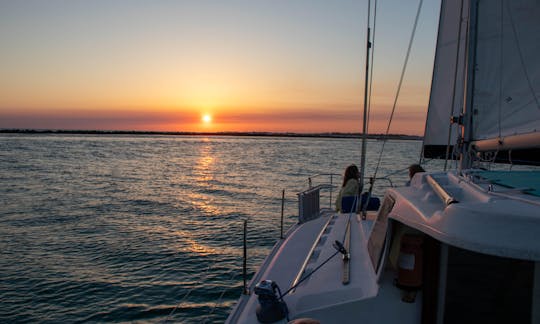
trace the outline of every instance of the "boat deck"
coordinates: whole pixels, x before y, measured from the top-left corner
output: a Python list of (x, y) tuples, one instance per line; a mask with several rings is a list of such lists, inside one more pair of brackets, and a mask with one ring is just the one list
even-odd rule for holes
[[(366, 220), (362, 220), (359, 215), (339, 214), (327, 212), (319, 218), (293, 228), (282, 242), (276, 245), (261, 267), (262, 271), (253, 278), (249, 288), (252, 292), (255, 284), (263, 280), (272, 280), (278, 284), (282, 292), (286, 291), (302, 278), (310, 273), (334, 254), (336, 250), (332, 245), (337, 240), (349, 246), (350, 260), (349, 282), (345, 285), (342, 280), (346, 266), (340, 253), (303, 281), (284, 298), (289, 310), (290, 319), (310, 317), (323, 322), (357, 323), (360, 319), (364, 323), (379, 323), (386, 322), (415, 323), (419, 321), (421, 306), (421, 295), (417, 296), (416, 303), (405, 303), (401, 301), (401, 291), (393, 285), (395, 274), (392, 270), (385, 273), (378, 279), (367, 251), (367, 242), (375, 216), (371, 213)], [(253, 294), (241, 298), (238, 305), (229, 318), (229, 323), (256, 323), (257, 296)], [(350, 219), (350, 244), (346, 242), (346, 232)]]
[(476, 170), (469, 173), (475, 179), (477, 183), (481, 183), (491, 185), (491, 190), (493, 190), (493, 185), (501, 186), (500, 187), (499, 191), (503, 192), (509, 190), (518, 191), (538, 197), (540, 197), (540, 172), (534, 171), (490, 171)]

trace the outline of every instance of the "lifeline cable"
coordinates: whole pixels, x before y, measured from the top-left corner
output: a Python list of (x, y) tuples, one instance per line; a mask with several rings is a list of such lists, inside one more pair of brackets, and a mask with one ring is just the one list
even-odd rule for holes
[[(206, 323), (208, 319), (209, 316), (213, 314), (214, 310), (222, 303), (222, 301), (224, 294), (232, 287), (227, 287), (221, 292), (220, 296), (217, 301), (214, 305), (212, 309), (210, 311), (206, 316), (203, 321), (203, 323)], [(234, 269), (232, 272), (231, 270), (232, 276), (230, 277), (230, 281), (233, 281), (237, 274)]]
[(344, 247), (342, 243), (336, 240), (333, 245), (333, 246), (337, 251), (335, 252), (318, 266), (308, 274), (304, 276), (304, 277), (282, 294), (280, 292), (279, 300), (280, 298), (283, 302), (283, 297), (284, 297), (291, 291), (297, 287), (304, 281), (307, 279), (317, 271), (339, 253), (346, 254), (347, 252)]
[[(198, 280), (194, 286), (184, 295), (180, 301), (176, 306), (169, 314), (165, 320), (162, 322), (168, 322), (172, 316), (179, 307), (180, 305), (184, 303), (185, 300), (191, 293), (195, 288), (202, 280)], [(211, 267), (212, 269), (218, 261), (213, 261), (215, 262), (211, 265), (209, 265), (201, 277), (202, 278), (207, 274)]]

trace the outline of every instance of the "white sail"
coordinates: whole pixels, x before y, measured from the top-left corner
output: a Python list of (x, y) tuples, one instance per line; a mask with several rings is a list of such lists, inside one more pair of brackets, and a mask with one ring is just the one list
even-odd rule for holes
[[(540, 147), (540, 73), (540, 31), (540, 0), (513, 0), (483, 1), (478, 2), (477, 39), (474, 79), (472, 129), (472, 141), (495, 139), (499, 146), (505, 144), (503, 149)], [(517, 141), (504, 141), (507, 137), (524, 139)]]
[(441, 9), (432, 84), (424, 140), (424, 156), (445, 158), (446, 146), (455, 144), (458, 136), (459, 129), (457, 124), (450, 124), (451, 117), (460, 115), (463, 103), (463, 89), (466, 61), (466, 54), (469, 1), (450, 1), (442, 0)]

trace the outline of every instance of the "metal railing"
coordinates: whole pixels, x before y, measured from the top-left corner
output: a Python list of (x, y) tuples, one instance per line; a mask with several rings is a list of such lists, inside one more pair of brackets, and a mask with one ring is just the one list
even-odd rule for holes
[[(327, 208), (332, 209), (334, 208), (334, 198), (336, 195), (333, 190), (338, 188), (342, 178), (341, 174), (327, 173), (321, 173), (308, 177), (308, 189), (298, 193), (299, 213), (299, 224), (315, 218), (319, 217), (322, 201), (327, 201), (328, 203)], [(386, 176), (376, 178), (379, 182), (382, 181), (387, 184), (382, 187), (394, 187), (392, 180), (387, 176)]]
[(308, 177), (308, 190), (318, 187), (320, 191), (323, 195), (324, 200), (328, 200), (328, 208), (332, 208), (334, 202), (333, 200), (334, 192), (334, 188), (338, 188), (337, 187), (334, 182), (340, 182), (342, 177), (340, 174), (328, 173), (322, 173), (316, 174)]
[(321, 206), (321, 200), (323, 199), (328, 201), (328, 208), (332, 208), (333, 202), (333, 191), (336, 186), (334, 184), (334, 179), (340, 177), (339, 175), (330, 173), (318, 174), (308, 177), (308, 189), (298, 193), (299, 213), (299, 223), (303, 223), (312, 219), (319, 217)]

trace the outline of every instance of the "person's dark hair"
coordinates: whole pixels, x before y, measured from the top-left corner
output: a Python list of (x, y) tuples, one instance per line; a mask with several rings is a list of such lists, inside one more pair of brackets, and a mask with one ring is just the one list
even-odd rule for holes
[(357, 166), (353, 164), (351, 164), (346, 168), (344, 176), (343, 181), (342, 187), (344, 187), (349, 179), (358, 179), (359, 175), (359, 171)]
[(413, 175), (419, 172), (425, 172), (425, 170), (418, 164), (413, 164), (409, 166), (409, 176), (412, 180)]

